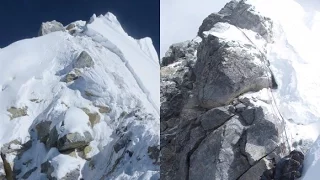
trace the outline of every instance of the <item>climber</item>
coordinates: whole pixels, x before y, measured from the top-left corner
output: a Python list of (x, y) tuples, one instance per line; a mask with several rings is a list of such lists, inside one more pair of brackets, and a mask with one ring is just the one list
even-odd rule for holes
[[(263, 172), (263, 174), (260, 179), (261, 180), (294, 180), (300, 177), (301, 177), (302, 174), (304, 157), (303, 153), (296, 150), (293, 150), (289, 155), (281, 159), (274, 167)], [(275, 160), (274, 163), (275, 165)]]
[(275, 174), (275, 180), (293, 180), (297, 178), (301, 177), (302, 173), (304, 157), (303, 153), (296, 150), (293, 150), (289, 155), (280, 160), (281, 161), (277, 164)]

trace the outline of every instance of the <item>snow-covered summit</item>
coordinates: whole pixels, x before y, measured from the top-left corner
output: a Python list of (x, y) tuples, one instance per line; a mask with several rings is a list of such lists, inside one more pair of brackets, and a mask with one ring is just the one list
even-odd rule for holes
[(10, 163), (10, 168), (4, 169), (18, 179), (45, 179), (49, 178), (68, 179), (159, 179), (159, 106), (159, 66), (156, 53), (150, 38), (136, 40), (129, 36), (122, 28), (116, 17), (111, 12), (103, 16), (93, 16), (89, 22), (81, 21), (76, 21), (64, 27), (60, 23), (55, 21), (43, 23), (40, 30), (39, 37), (18, 41), (0, 50), (0, 142), (1, 152), (6, 156), (0, 160), (0, 176), (5, 176), (3, 164)]

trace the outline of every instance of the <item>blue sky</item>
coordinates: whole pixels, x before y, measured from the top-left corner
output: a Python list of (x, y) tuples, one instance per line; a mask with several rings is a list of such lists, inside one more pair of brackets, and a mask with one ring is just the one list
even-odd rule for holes
[(2, 48), (18, 40), (37, 36), (39, 28), (42, 22), (56, 20), (66, 25), (76, 20), (87, 20), (91, 17), (93, 13), (98, 14), (104, 14), (109, 11), (116, 15), (118, 19), (127, 33), (134, 38), (151, 37), (158, 53), (159, 53), (160, 33), (160, 9), (159, 0), (0, 0), (0, 20), (1, 24), (0, 29), (0, 47)]

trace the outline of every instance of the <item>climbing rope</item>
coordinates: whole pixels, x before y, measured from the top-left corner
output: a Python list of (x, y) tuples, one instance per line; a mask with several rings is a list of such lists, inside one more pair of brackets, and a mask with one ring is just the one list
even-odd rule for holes
[[(286, 129), (286, 124), (285, 120), (280, 111), (277, 105), (276, 100), (273, 93), (271, 88), (268, 88), (271, 95), (272, 102), (271, 105), (274, 112), (277, 116), (278, 120), (281, 121), (284, 126), (285, 139), (286, 139), (288, 145), (288, 149), (290, 153), (291, 151), (291, 147), (289, 141), (289, 140)], [(236, 26), (235, 26), (238, 30), (242, 32), (243, 34), (250, 42), (260, 53), (264, 55), (264, 54), (257, 46), (246, 34), (243, 30)], [(268, 77), (269, 87), (272, 87), (272, 77)], [(268, 64), (267, 65), (265, 61), (265, 66), (267, 67), (271, 74), (272, 71)], [(269, 97), (270, 99), (270, 96)]]

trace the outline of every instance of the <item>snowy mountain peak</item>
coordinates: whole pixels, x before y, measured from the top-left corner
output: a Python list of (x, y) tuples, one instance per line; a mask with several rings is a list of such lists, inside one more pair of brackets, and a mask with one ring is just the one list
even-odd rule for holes
[(136, 40), (126, 34), (114, 15), (109, 14), (97, 17), (93, 15), (89, 23), (82, 21), (76, 21), (64, 27), (61, 23), (54, 21), (42, 23), (39, 33), (39, 37), (18, 41), (0, 50), (0, 127), (0, 148), (5, 157), (0, 160), (0, 179), (6, 175), (2, 166), (3, 162), (10, 164), (10, 168), (5, 170), (12, 172), (15, 179), (45, 179), (49, 178), (63, 179), (67, 177), (74, 179), (157, 179), (159, 175), (159, 103), (159, 82), (155, 81), (159, 76), (159, 65), (156, 60), (155, 51), (151, 41), (147, 39)]

